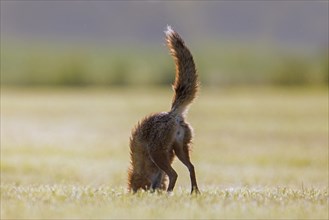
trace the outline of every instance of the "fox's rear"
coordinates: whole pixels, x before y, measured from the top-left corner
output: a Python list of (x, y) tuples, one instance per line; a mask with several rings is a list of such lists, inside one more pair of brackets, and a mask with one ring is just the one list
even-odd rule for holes
[(175, 155), (186, 165), (190, 173), (192, 192), (199, 192), (195, 175), (194, 167), (190, 161), (189, 152), (192, 136), (192, 128), (185, 120), (185, 114), (189, 105), (194, 99), (198, 90), (198, 79), (194, 62), (192, 55), (182, 39), (175, 30), (174, 32), (169, 26), (166, 32), (166, 39), (167, 45), (175, 61), (176, 69), (175, 81), (173, 87), (175, 93), (172, 102), (171, 110), (168, 112), (157, 113), (146, 117), (133, 129), (130, 141), (130, 147), (131, 165), (128, 174), (128, 188), (135, 192), (139, 189), (149, 189), (153, 190), (166, 188), (166, 176), (170, 177), (167, 191), (172, 191), (175, 185), (177, 174), (171, 165)]

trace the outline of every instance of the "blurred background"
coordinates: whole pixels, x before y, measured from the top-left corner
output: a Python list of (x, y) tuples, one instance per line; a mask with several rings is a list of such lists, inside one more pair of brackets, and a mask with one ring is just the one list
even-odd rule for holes
[[(129, 163), (129, 138), (131, 129), (137, 121), (149, 113), (169, 110), (172, 93), (170, 86), (174, 79), (174, 63), (164, 42), (164, 31), (169, 24), (182, 36), (193, 53), (199, 73), (202, 87), (198, 98), (190, 110), (188, 117), (195, 130), (195, 138), (192, 156), (201, 189), (208, 189), (250, 185), (257, 186), (328, 187), (328, 5), (328, 1), (0, 1), (1, 7), (1, 184), (48, 184), (61, 183), (106, 185), (125, 188)], [(173, 165), (179, 175), (177, 186), (189, 191), (189, 176), (185, 166), (176, 159)], [(13, 205), (12, 209), (12, 218), (17, 218), (17, 207)]]
[(171, 25), (186, 41), (194, 55), (203, 85), (211, 86), (242, 85), (328, 85), (328, 1), (179, 1), (175, 2), (147, 1), (1, 1), (1, 84), (19, 86), (84, 86), (169, 85), (173, 80), (173, 63), (164, 44), (164, 31), (167, 25)]

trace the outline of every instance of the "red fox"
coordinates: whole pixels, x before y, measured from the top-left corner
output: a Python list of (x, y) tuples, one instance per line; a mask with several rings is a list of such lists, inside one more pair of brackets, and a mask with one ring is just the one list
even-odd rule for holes
[[(165, 32), (166, 36), (166, 43), (175, 62), (176, 69), (175, 80), (173, 87), (174, 91), (174, 95), (170, 111), (153, 114), (146, 117), (133, 128), (130, 140), (130, 152), (131, 162), (128, 174), (128, 190), (135, 192), (140, 189), (149, 190), (153, 191), (159, 189), (171, 192), (174, 188), (178, 175), (171, 165), (175, 155), (188, 169), (190, 174), (191, 188), (191, 193), (199, 193), (194, 167), (190, 160), (189, 153), (192, 137), (192, 127), (186, 122), (185, 117), (189, 106), (195, 98), (199, 87), (198, 77), (193, 57), (191, 53), (178, 33), (169, 26)], [(166, 174), (169, 178), (169, 186), (166, 186)]]

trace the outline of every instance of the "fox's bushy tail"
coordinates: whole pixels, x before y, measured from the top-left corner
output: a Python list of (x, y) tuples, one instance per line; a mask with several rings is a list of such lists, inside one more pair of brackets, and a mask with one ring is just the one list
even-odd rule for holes
[(196, 72), (196, 69), (192, 54), (186, 46), (183, 40), (178, 33), (173, 30), (169, 25), (165, 31), (166, 37), (166, 42), (171, 54), (174, 58), (176, 69), (175, 81), (173, 87), (175, 93), (172, 102), (171, 113), (177, 114), (183, 114), (187, 111), (188, 107), (192, 102), (195, 98), (199, 87), (198, 76)]

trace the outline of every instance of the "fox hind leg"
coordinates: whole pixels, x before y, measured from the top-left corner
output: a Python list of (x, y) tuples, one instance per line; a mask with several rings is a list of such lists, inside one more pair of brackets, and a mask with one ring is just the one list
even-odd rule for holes
[(166, 173), (169, 178), (169, 184), (167, 189), (168, 193), (172, 191), (174, 187), (178, 176), (176, 172), (171, 166), (170, 156), (168, 152), (164, 150), (162, 151), (156, 151), (150, 152), (150, 156), (153, 162), (165, 173)]
[(175, 153), (178, 158), (188, 169), (190, 174), (191, 186), (191, 193), (200, 193), (197, 184), (195, 172), (194, 165), (191, 163), (189, 155), (189, 148), (188, 144), (184, 144), (176, 143), (174, 145), (174, 149)]

